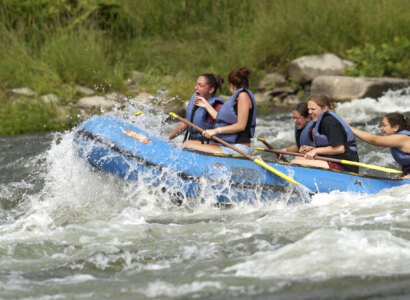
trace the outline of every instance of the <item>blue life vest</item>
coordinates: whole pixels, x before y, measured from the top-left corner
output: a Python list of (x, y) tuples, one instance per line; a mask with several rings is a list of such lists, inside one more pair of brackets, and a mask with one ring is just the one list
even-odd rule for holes
[[(215, 122), (215, 128), (231, 125), (237, 123), (237, 114), (234, 107), (236, 102), (237, 98), (241, 92), (246, 92), (250, 96), (252, 103), (252, 107), (251, 111), (252, 115), (247, 116), (252, 119), (248, 120), (247, 127), (248, 129), (248, 124), (250, 124), (250, 137), (252, 138), (254, 135), (256, 123), (256, 102), (254, 96), (250, 90), (244, 88), (240, 88), (226, 101), (220, 109), (216, 117)], [(239, 132), (236, 133), (218, 134), (216, 136), (229, 143), (235, 143), (238, 136)]]
[[(390, 150), (393, 157), (396, 161), (398, 163), (402, 166), (406, 166), (410, 165), (410, 153), (406, 153), (401, 151), (394, 147), (391, 147)], [(396, 133), (397, 134), (403, 134), (409, 136), (410, 136), (410, 131), (406, 130), (403, 130)]]
[(301, 131), (299, 137), (299, 142), (297, 139), (297, 134), (298, 130), (295, 124), (295, 135), (296, 143), (298, 146), (298, 148), (303, 145), (315, 146), (315, 144), (312, 137), (311, 132), (315, 125), (314, 121), (313, 120), (309, 120), (309, 121)]
[[(202, 107), (196, 106), (194, 102), (197, 93), (194, 93), (191, 98), (187, 107), (186, 115), (187, 113), (187, 119), (192, 123), (196, 125), (205, 130), (214, 128), (214, 125), (207, 120), (208, 113), (206, 109)], [(192, 127), (188, 127), (189, 135), (189, 139), (202, 139), (202, 134), (198, 131)], [(213, 96), (207, 100), (210, 105), (213, 106), (217, 103), (223, 104), (224, 103), (218, 96)]]
[(321, 114), (318, 119), (316, 123), (313, 136), (316, 147), (324, 147), (329, 146), (329, 142), (327, 136), (319, 133), (319, 130), (320, 124), (323, 118), (326, 114), (329, 114), (335, 118), (343, 127), (347, 137), (347, 144), (344, 146), (348, 146), (351, 151), (356, 152), (357, 152), (357, 149), (355, 137), (351, 129), (341, 117), (340, 117), (335, 113), (331, 111), (326, 111)]

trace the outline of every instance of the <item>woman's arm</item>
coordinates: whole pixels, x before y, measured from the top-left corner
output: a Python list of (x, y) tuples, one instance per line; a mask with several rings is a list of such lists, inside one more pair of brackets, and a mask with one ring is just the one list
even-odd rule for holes
[(200, 96), (196, 96), (194, 102), (197, 106), (205, 108), (210, 116), (214, 119), (216, 118), (218, 112), (215, 109), (205, 98)]
[(305, 154), (305, 158), (309, 159), (313, 159), (318, 155), (322, 154), (323, 155), (332, 155), (343, 154), (345, 151), (345, 149), (344, 145), (336, 145), (338, 146), (334, 146), (318, 147), (313, 149)]
[(306, 153), (314, 149), (315, 148), (314, 146), (306, 145), (302, 145), (299, 150), (298, 152), (302, 153)]
[(203, 135), (208, 138), (215, 135), (219, 133), (234, 133), (244, 131), (246, 127), (248, 121), (249, 113), (249, 109), (251, 108), (252, 102), (249, 96), (245, 91), (239, 94), (237, 99), (238, 117), (238, 121), (234, 124), (222, 127), (212, 129), (204, 131)]
[(188, 129), (188, 127), (185, 123), (181, 122), (182, 123), (179, 123), (175, 129), (170, 133), (168, 137), (170, 140), (176, 137), (186, 130)]
[(355, 128), (351, 128), (355, 136), (368, 143), (372, 145), (384, 147), (395, 147), (400, 148), (405, 146), (407, 136), (398, 134), (395, 134), (387, 136), (380, 136), (361, 130)]
[[(298, 152), (298, 149), (297, 144), (294, 144), (286, 148), (282, 149), (282, 151), (289, 152)], [(281, 160), (284, 154), (279, 154), (278, 157), (279, 160)]]
[(299, 150), (297, 146), (297, 144), (294, 144), (282, 150), (289, 152), (298, 152)]

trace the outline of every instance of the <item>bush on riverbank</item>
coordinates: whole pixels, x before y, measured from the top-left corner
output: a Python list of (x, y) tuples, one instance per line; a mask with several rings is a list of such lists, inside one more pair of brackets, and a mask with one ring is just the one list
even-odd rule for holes
[[(75, 122), (75, 118), (71, 117), (72, 122), (68, 122), (65, 118), (61, 119), (55, 106), (46, 104), (41, 101), (34, 99), (27, 100), (29, 99), (20, 98), (22, 99), (4, 100), (1, 101), (0, 112), (0, 135), (14, 135), (53, 131), (69, 129)], [(71, 114), (68, 108), (66, 114)]]
[[(192, 94), (192, 86), (197, 75), (206, 72), (217, 72), (225, 77), (231, 69), (244, 65), (249, 66), (253, 73), (251, 88), (256, 86), (259, 79), (268, 72), (277, 71), (285, 73), (289, 62), (293, 59), (303, 55), (331, 52), (346, 58), (350, 55), (358, 59), (357, 69), (351, 70), (352, 74), (369, 74), (371, 68), (377, 68), (376, 76), (381, 73), (395, 76), (410, 77), (409, 61), (410, 53), (403, 48), (404, 42), (395, 42), (394, 37), (401, 41), (410, 36), (409, 0), (345, 0), (279, 1), (261, 0), (257, 1), (215, 0), (189, 1), (184, 0), (154, 1), (134, 0), (43, 0), (39, 1), (17, 0), (0, 0), (0, 98), (8, 89), (25, 86), (30, 87), (40, 95), (50, 93), (65, 94), (61, 87), (66, 84), (86, 85), (100, 92), (118, 91), (126, 94), (128, 86), (124, 81), (133, 69), (141, 71), (148, 75), (139, 89), (155, 94), (158, 89), (168, 89), (170, 95), (186, 99)], [(175, 80), (161, 80), (168, 75)], [(225, 84), (223, 93), (228, 94), (228, 88)]]

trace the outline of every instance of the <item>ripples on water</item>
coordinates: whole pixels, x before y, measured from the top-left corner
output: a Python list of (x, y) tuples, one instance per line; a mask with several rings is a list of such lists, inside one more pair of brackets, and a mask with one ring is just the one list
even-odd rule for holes
[[(410, 296), (410, 195), (410, 186), (386, 190), (372, 196), (349, 193), (316, 194), (309, 204), (287, 205), (283, 202), (241, 204), (225, 210), (218, 209), (207, 202), (188, 207), (176, 207), (164, 195), (143, 184), (127, 182), (108, 174), (94, 170), (77, 158), (72, 148), (73, 131), (55, 134), (0, 138), (0, 298), (9, 299), (23, 298), (34, 299), (114, 298), (121, 299), (207, 298), (276, 299), (386, 298), (405, 299)], [(354, 126), (377, 133), (381, 117), (388, 112), (396, 111), (409, 113), (410, 93), (410, 89), (390, 93), (379, 99), (364, 99), (340, 105), (337, 112)], [(290, 113), (259, 118), (256, 135), (265, 138), (279, 148), (286, 146), (293, 142), (293, 130)], [(163, 135), (176, 125), (151, 108), (137, 119), (129, 117), (130, 121)], [(361, 161), (391, 167), (397, 167), (387, 150), (359, 143)], [(130, 116), (139, 109), (138, 104), (132, 102), (121, 113)], [(252, 149), (254, 153), (259, 142), (254, 142)]]

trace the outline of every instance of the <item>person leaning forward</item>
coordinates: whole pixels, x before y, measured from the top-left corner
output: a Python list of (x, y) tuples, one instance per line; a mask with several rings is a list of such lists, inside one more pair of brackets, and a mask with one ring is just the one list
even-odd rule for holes
[(389, 147), (392, 155), (396, 162), (400, 165), (403, 172), (403, 178), (410, 178), (410, 119), (399, 113), (389, 113), (384, 116), (380, 130), (381, 130), (384, 136), (380, 136), (354, 128), (352, 130), (355, 136), (368, 143), (376, 146)]
[(313, 134), (313, 138), (315, 146), (309, 146), (305, 145), (300, 147), (300, 152), (305, 154), (304, 158), (298, 157), (292, 160), (292, 163), (315, 166), (324, 168), (328, 168), (358, 173), (360, 167), (349, 165), (341, 165), (337, 163), (319, 160), (315, 160), (316, 155), (338, 159), (359, 162), (355, 138), (351, 129), (345, 121), (333, 111), (335, 108), (335, 103), (331, 103), (329, 98), (325, 95), (321, 94), (316, 94), (309, 97), (308, 102), (308, 106), (309, 114), (315, 123)]

